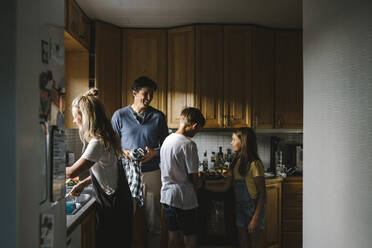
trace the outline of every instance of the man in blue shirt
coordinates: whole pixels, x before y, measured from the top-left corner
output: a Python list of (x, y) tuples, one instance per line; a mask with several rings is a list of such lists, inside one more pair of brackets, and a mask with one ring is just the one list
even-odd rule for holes
[[(119, 135), (121, 139), (121, 143), (125, 158), (122, 162), (126, 163), (130, 158), (130, 150), (136, 148), (141, 148), (146, 152), (144, 157), (140, 164), (142, 177), (144, 201), (146, 223), (147, 225), (149, 247), (160, 247), (160, 241), (161, 224), (160, 219), (160, 200), (161, 178), (159, 166), (160, 159), (159, 154), (160, 147), (164, 140), (168, 135), (168, 129), (165, 115), (160, 111), (150, 106), (153, 97), (153, 93), (157, 88), (156, 83), (147, 77), (139, 77), (134, 82), (132, 86), (134, 99), (132, 104), (118, 110), (113, 114), (112, 121), (113, 128)], [(134, 222), (137, 222), (135, 216)], [(134, 233), (139, 230), (133, 230)]]

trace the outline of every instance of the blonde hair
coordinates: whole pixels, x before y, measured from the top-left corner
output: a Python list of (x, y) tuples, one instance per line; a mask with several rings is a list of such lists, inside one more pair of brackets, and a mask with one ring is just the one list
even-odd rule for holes
[(119, 137), (113, 129), (112, 125), (105, 112), (104, 106), (98, 98), (99, 90), (95, 88), (89, 90), (85, 93), (75, 98), (72, 103), (72, 107), (77, 109), (78, 113), (81, 117), (82, 123), (82, 127), (79, 131), (80, 138), (84, 145), (83, 150), (92, 138), (96, 138), (103, 145), (105, 150), (109, 152), (112, 148), (118, 158), (122, 157), (122, 153), (120, 141)]

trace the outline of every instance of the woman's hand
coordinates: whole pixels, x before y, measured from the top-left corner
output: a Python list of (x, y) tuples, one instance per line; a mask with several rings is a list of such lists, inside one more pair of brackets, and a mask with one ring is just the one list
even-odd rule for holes
[(80, 196), (80, 195), (84, 189), (85, 188), (85, 184), (83, 182), (79, 182), (79, 183), (75, 185), (72, 189), (69, 194), (71, 194), (73, 196)]
[(256, 218), (252, 218), (248, 226), (248, 231), (249, 233), (253, 233), (256, 232), (258, 224), (256, 220), (254, 219)]

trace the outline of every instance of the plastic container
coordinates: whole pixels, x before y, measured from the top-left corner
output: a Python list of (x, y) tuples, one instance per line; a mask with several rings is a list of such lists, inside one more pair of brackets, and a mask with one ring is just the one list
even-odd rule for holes
[(66, 212), (67, 214), (71, 214), (76, 208), (75, 203), (71, 201), (66, 201)]

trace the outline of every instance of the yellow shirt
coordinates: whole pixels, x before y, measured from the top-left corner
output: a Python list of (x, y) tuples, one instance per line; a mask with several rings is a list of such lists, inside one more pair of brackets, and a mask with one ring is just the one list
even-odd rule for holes
[[(247, 186), (248, 193), (249, 193), (252, 199), (256, 198), (258, 194), (254, 179), (254, 177), (264, 176), (264, 167), (261, 161), (257, 160), (252, 162), (251, 163), (250, 168), (245, 177), (245, 182)], [(233, 172), (233, 178), (236, 179), (243, 179), (239, 172), (240, 163), (240, 159), (239, 159), (234, 167)]]

